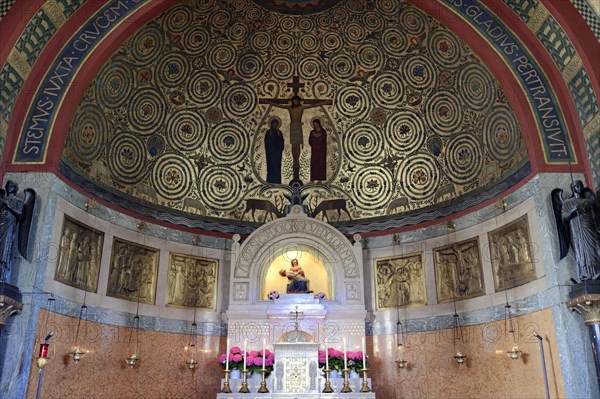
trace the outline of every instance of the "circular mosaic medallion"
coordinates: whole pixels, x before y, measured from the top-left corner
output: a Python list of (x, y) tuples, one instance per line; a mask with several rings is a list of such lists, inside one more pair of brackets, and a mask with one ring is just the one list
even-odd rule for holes
[(191, 25), (193, 16), (191, 9), (186, 5), (179, 5), (169, 10), (169, 17), (165, 19), (165, 26), (169, 31), (177, 33), (182, 32), (187, 29)]
[(106, 143), (109, 130), (109, 125), (104, 114), (100, 108), (92, 104), (86, 104), (80, 106), (76, 113), (72, 123), (72, 130), (70, 134), (72, 138), (72, 148), (76, 155), (83, 161), (87, 163), (97, 158)]
[(234, 122), (226, 121), (214, 126), (209, 135), (208, 146), (210, 154), (221, 162), (232, 164), (238, 163), (246, 158), (248, 154), (249, 142), (249, 136), (243, 128)]
[(235, 170), (227, 166), (220, 165), (218, 166), (209, 166), (202, 169), (199, 173), (198, 179), (199, 191), (199, 196), (201, 200), (212, 208), (222, 210), (231, 210), (239, 204), (239, 197), (243, 194), (241, 177)]
[(477, 63), (472, 63), (461, 67), (456, 83), (456, 87), (460, 89), (459, 92), (462, 98), (469, 107), (475, 111), (482, 111), (487, 109), (493, 103), (496, 91), (496, 86), (493, 79), (483, 66)]
[(135, 183), (141, 180), (145, 174), (146, 160), (146, 150), (144, 144), (140, 138), (129, 132), (118, 132), (112, 139), (108, 146), (107, 165), (110, 172), (114, 179), (119, 182), (125, 184), (130, 184)]
[(365, 210), (376, 210), (380, 208), (382, 203), (387, 203), (390, 199), (393, 191), (392, 176), (390, 171), (385, 168), (372, 166), (362, 168), (352, 177), (352, 193), (354, 197), (356, 206)]
[(436, 86), (437, 73), (430, 60), (422, 55), (414, 55), (407, 58), (402, 65), (402, 70), (407, 83), (416, 89), (423, 90)]
[(317, 26), (324, 28), (329, 28), (332, 23), (332, 19), (328, 13), (322, 13), (318, 15), (317, 16)]
[(287, 80), (294, 75), (294, 63), (289, 57), (285, 56), (275, 56), (271, 61), (268, 66), (268, 70), (269, 69), (273, 77), (279, 80)]
[(424, 124), (422, 118), (414, 112), (409, 110), (397, 112), (391, 115), (386, 124), (387, 141), (393, 150), (406, 154), (411, 153), (421, 148), (426, 138), (426, 133)]
[(475, 180), (480, 173), (483, 166), (484, 157), (481, 144), (473, 134), (462, 133), (449, 141), (445, 150), (444, 165), (448, 176), (453, 183), (462, 184), (466, 184)]
[(259, 21), (263, 19), (264, 14), (261, 8), (253, 6), (247, 8), (245, 12), (245, 16), (251, 21)]
[(362, 21), (367, 30), (374, 32), (380, 32), (383, 28), (385, 24), (384, 20), (378, 13), (372, 12), (365, 13), (362, 18)]
[(413, 7), (404, 7), (399, 17), (400, 23), (403, 30), (412, 35), (419, 35), (425, 32), (427, 25), (426, 17), (422, 12), (417, 9)]
[(357, 22), (353, 22), (346, 25), (344, 32), (346, 38), (349, 43), (357, 45), (362, 44), (365, 39), (366, 33), (365, 29), (363, 25)]
[(350, 118), (357, 118), (361, 119), (366, 117), (370, 110), (370, 100), (366, 91), (361, 87), (348, 85), (341, 88), (337, 93), (334, 102), (337, 110), (344, 116)]
[(231, 20), (231, 16), (229, 12), (225, 10), (221, 9), (213, 12), (209, 15), (209, 24), (214, 28), (218, 30), (224, 30), (230, 24)]
[(310, 33), (306, 33), (299, 37), (299, 49), (304, 52), (309, 54), (315, 52), (319, 49), (320, 42), (316, 35)]
[(189, 75), (190, 65), (186, 57), (180, 53), (166, 53), (159, 62), (155, 72), (156, 80), (168, 88), (178, 88)]
[(271, 45), (271, 39), (270, 35), (266, 32), (262, 31), (258, 31), (253, 34), (250, 40), (250, 44), (251, 48), (255, 51), (266, 51), (270, 49)]
[(159, 27), (155, 25), (148, 25), (141, 29), (143, 30), (135, 35), (131, 47), (130, 55), (134, 59), (136, 64), (141, 66), (146, 65), (156, 60), (156, 56), (161, 53), (164, 45), (163, 33)]
[(388, 17), (393, 17), (398, 13), (397, 0), (379, 0), (376, 4), (378, 10), (384, 15)]
[(384, 30), (381, 36), (381, 42), (383, 50), (389, 54), (393, 56), (404, 56), (407, 48), (407, 40), (404, 34), (395, 27), (389, 27)]
[(339, 53), (330, 58), (328, 66), (329, 74), (333, 77), (339, 79), (347, 79), (355, 75), (356, 71), (356, 59), (349, 54), (345, 53)]
[(151, 135), (162, 127), (166, 117), (167, 107), (164, 96), (158, 90), (148, 87), (142, 88), (135, 91), (128, 105), (128, 110), (127, 114), (128, 120), (132, 127), (141, 135)]
[(281, 17), (280, 24), (282, 30), (287, 32), (291, 31), (295, 29), (296, 23), (293, 17), (290, 17), (286, 16), (282, 18)]
[(418, 153), (404, 159), (400, 165), (398, 172), (398, 180), (402, 186), (402, 188), (408, 198), (414, 200), (423, 200), (431, 197), (438, 188), (440, 179), (439, 169), (434, 159), (431, 155), (424, 153)]
[(190, 55), (203, 55), (211, 45), (210, 35), (206, 28), (201, 26), (195, 26), (185, 31), (183, 41), (183, 45), (186, 53)]
[(195, 151), (204, 145), (207, 133), (207, 124), (202, 115), (193, 111), (184, 109), (172, 114), (167, 121), (166, 130), (166, 135), (167, 141), (171, 147), (177, 151), (186, 152), (191, 152)]
[(337, 22), (339, 24), (343, 24), (347, 21), (348, 17), (348, 13), (344, 8), (340, 7), (339, 7), (332, 10), (331, 14), (333, 21)]
[(227, 30), (227, 35), (230, 41), (237, 44), (244, 43), (247, 41), (248, 35), (248, 28), (246, 24), (239, 22), (234, 22)]
[(301, 59), (298, 65), (298, 71), (300, 76), (303, 80), (307, 80), (312, 81), (316, 79), (320, 76), (322, 71), (321, 62), (319, 58), (314, 56), (309, 56)]
[(194, 4), (197, 10), (203, 13), (207, 12), (213, 9), (215, 6), (217, 0), (194, 0)]
[(119, 60), (110, 62), (100, 72), (97, 79), (102, 83), (97, 85), (95, 93), (96, 99), (100, 105), (112, 109), (118, 108), (130, 100), (133, 89), (133, 85), (134, 81), (132, 68), (128, 63)]
[(486, 117), (483, 124), (483, 130), (484, 144), (492, 157), (502, 163), (507, 161), (517, 153), (521, 136), (518, 123), (513, 111), (509, 107), (502, 105), (494, 106), (492, 110)]
[(224, 43), (219, 43), (210, 48), (208, 56), (209, 61), (213, 68), (220, 69), (227, 69), (233, 66), (236, 60), (236, 51), (232, 44)]
[(254, 53), (246, 53), (239, 57), (237, 64), (237, 71), (239, 75), (243, 78), (248, 81), (253, 81), (257, 79), (263, 75), (264, 71), (264, 64), (262, 58), (258, 54)]
[(432, 32), (427, 43), (427, 46), (429, 53), (434, 61), (440, 66), (446, 68), (453, 68), (458, 66), (462, 55), (461, 46), (458, 40), (454, 34), (444, 29), (440, 28)]
[(229, 87), (224, 93), (222, 99), (222, 108), (227, 115), (235, 119), (244, 117), (250, 114), (255, 108), (258, 103), (257, 93), (252, 88), (245, 84), (236, 84)]
[(333, 52), (337, 52), (343, 47), (343, 43), (340, 35), (334, 32), (326, 32), (322, 37), (321, 42), (322, 40), (322, 45), (324, 49)]
[(277, 34), (273, 40), (273, 44), (275, 52), (282, 54), (286, 54), (292, 50), (295, 46), (295, 42), (294, 38), (291, 34), (284, 32)]
[(429, 127), (438, 134), (444, 136), (448, 136), (458, 132), (461, 128), (464, 115), (460, 101), (453, 92), (445, 90), (440, 90), (431, 95), (426, 101), (425, 108), (425, 119)]
[(383, 64), (384, 60), (384, 56), (381, 52), (379, 48), (371, 44), (367, 44), (360, 47), (357, 52), (357, 56), (358, 64), (362, 67), (368, 69), (376, 70), (381, 68)]
[(377, 104), (383, 108), (392, 110), (397, 108), (403, 99), (404, 93), (404, 89), (398, 73), (394, 72), (384, 72), (375, 77), (371, 85), (371, 95), (376, 104)]
[(214, 73), (205, 70), (194, 72), (188, 82), (187, 89), (188, 95), (192, 101), (200, 107), (205, 108), (209, 107), (214, 104), (221, 94), (221, 83), (218, 77)]
[(279, 21), (274, 13), (265, 13), (265, 14), (261, 21), (264, 28), (267, 29), (271, 29), (276, 27)]
[(379, 159), (384, 149), (384, 141), (381, 133), (377, 127), (370, 123), (364, 122), (356, 125), (350, 128), (344, 137), (344, 152), (350, 161), (360, 164), (371, 163), (375, 160)]
[(168, 200), (181, 200), (187, 196), (191, 189), (194, 178), (194, 166), (191, 160), (182, 157), (178, 154), (174, 153), (165, 153), (156, 160), (152, 169), (152, 185), (156, 190), (158, 194)]
[(315, 27), (315, 23), (313, 19), (305, 17), (302, 17), (298, 22), (298, 27), (301, 31), (305, 32), (309, 32), (313, 30)]

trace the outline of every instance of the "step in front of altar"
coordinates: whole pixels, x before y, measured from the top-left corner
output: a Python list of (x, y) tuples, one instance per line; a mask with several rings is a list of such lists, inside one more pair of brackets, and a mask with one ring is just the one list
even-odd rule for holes
[[(362, 385), (362, 378), (349, 378), (349, 385), (352, 390), (352, 393), (340, 393), (343, 386), (344, 378), (330, 378), (331, 384), (334, 393), (325, 394), (323, 393), (274, 393), (273, 378), (267, 378), (266, 382), (269, 393), (257, 393), (261, 383), (260, 379), (249, 378), (247, 381), (250, 393), (239, 393), (242, 383), (242, 379), (230, 379), (230, 386), (232, 393), (217, 393), (217, 399), (252, 399), (256, 398), (265, 399), (290, 399), (294, 398), (303, 399), (315, 398), (323, 399), (336, 398), (359, 399), (375, 399), (376, 397), (374, 392), (364, 393), (360, 392)], [(319, 378), (318, 382), (319, 386), (318, 392), (322, 392), (325, 384), (325, 378)], [(368, 384), (371, 388), (371, 379), (368, 377)], [(225, 379), (221, 379), (221, 386), (222, 388)]]

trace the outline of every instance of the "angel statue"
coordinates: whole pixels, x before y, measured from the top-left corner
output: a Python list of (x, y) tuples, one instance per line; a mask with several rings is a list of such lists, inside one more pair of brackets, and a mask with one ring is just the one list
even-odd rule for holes
[(569, 244), (574, 251), (580, 280), (597, 280), (600, 276), (600, 222), (596, 207), (596, 197), (591, 189), (584, 187), (582, 181), (576, 180), (571, 185), (573, 196), (563, 200), (563, 190), (558, 188), (552, 190), (551, 195), (554, 212), (556, 219), (560, 248), (560, 259), (564, 258), (569, 253)]
[(29, 235), (36, 195), (34, 190), (30, 189), (25, 189), (23, 199), (16, 196), (18, 190), (18, 186), (14, 181), (8, 180), (4, 189), (0, 189), (0, 283), (10, 283), (10, 277), (11, 263), (13, 262), (12, 251), (16, 240), (18, 244), (18, 249), (21, 256), (27, 259), (27, 250)]

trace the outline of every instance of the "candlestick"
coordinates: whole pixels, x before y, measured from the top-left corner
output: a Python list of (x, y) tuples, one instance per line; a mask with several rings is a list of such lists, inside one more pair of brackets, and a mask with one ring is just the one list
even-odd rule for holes
[(227, 341), (226, 362), (226, 366), (225, 371), (229, 371), (229, 365), (230, 347), (230, 338), (228, 338)]
[(367, 369), (367, 362), (366, 364), (367, 359), (366, 352), (366, 339), (364, 336), (362, 339), (362, 343), (363, 361), (363, 368)]
[(247, 371), (247, 365), (246, 361), (247, 355), (246, 348), (247, 350), (247, 339), (244, 339), (244, 343), (243, 356), (244, 354), (243, 363), (243, 371)]
[(325, 339), (325, 347), (326, 363), (326, 369), (329, 370), (328, 355), (327, 339)]
[(263, 352), (262, 367), (263, 371), (265, 368), (266, 350), (266, 340), (267, 339), (263, 338)]
[(344, 369), (348, 369), (347, 364), (347, 359), (346, 342), (346, 338), (344, 338), (343, 341), (344, 360)]

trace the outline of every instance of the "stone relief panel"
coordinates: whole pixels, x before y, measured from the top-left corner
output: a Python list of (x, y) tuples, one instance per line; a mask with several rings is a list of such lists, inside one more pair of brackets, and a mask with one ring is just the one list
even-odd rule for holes
[(234, 290), (234, 301), (248, 301), (249, 297), (249, 283), (247, 282), (236, 282), (233, 284)]
[(104, 232), (99, 232), (92, 228), (65, 216), (63, 222), (58, 255), (55, 274), (55, 280), (74, 287), (96, 293), (97, 291), (98, 280), (104, 236)]
[(216, 309), (216, 304), (218, 265), (218, 260), (174, 253), (170, 253), (168, 279), (167, 306), (176, 306), (193, 307), (214, 310)]
[(401, 306), (421, 306), (426, 305), (425, 274), (422, 254), (418, 253), (400, 256), (384, 258), (375, 260), (375, 277), (377, 309), (393, 308)]
[(107, 291), (108, 296), (134, 301), (138, 300), (143, 303), (154, 304), (155, 300), (155, 295), (159, 257), (160, 250), (117, 238), (115, 238), (113, 242)]
[(526, 215), (506, 225), (487, 234), (489, 238), (491, 259), (495, 287), (496, 291), (501, 291), (530, 282), (536, 278), (534, 261), (528, 225), (527, 217)]
[(451, 302), (455, 299), (460, 300), (484, 295), (485, 291), (483, 283), (483, 275), (481, 259), (479, 249), (479, 242), (478, 238), (468, 240), (434, 249), (434, 259), (436, 278), (436, 285), (438, 300), (439, 303)]

